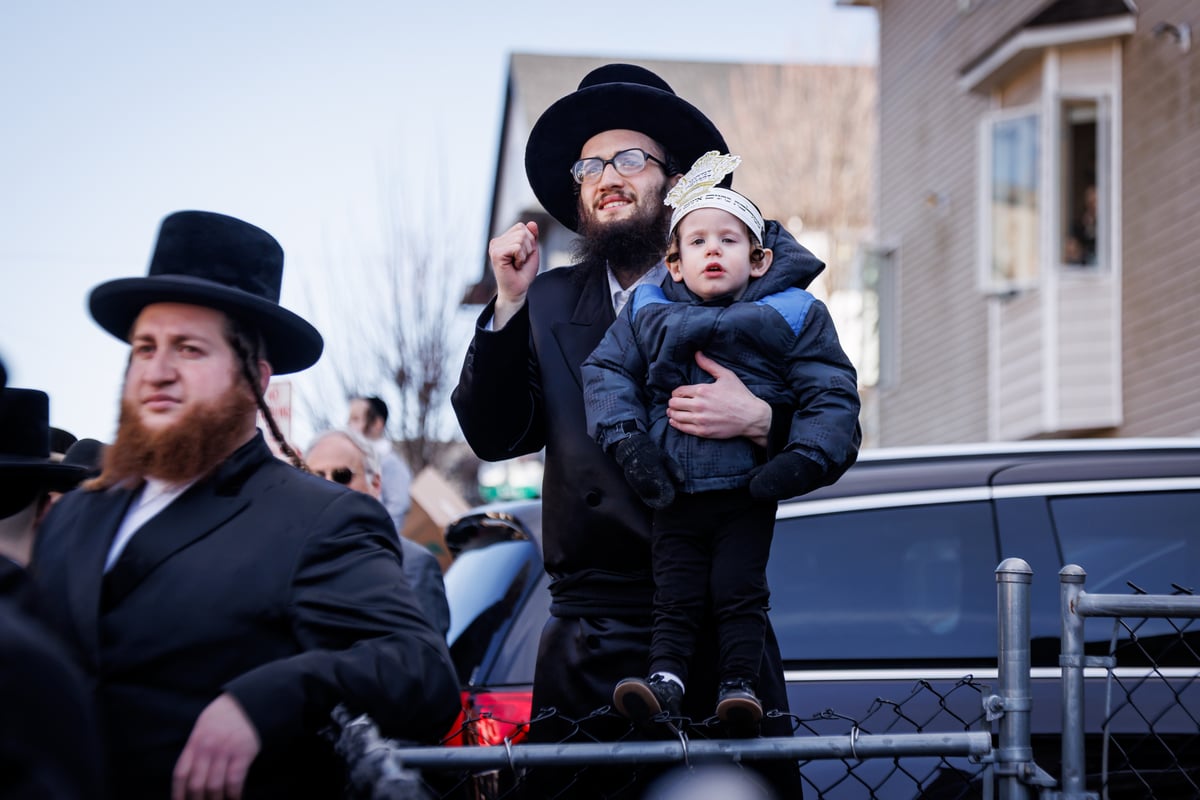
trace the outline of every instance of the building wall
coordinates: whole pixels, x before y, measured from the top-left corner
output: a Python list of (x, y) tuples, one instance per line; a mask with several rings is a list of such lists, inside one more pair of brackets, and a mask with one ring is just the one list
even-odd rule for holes
[(976, 289), (978, 119), (989, 107), (987, 99), (958, 87), (959, 70), (1002, 31), (1012, 28), (1031, 13), (1034, 4), (1023, 0), (977, 3), (969, 13), (957, 13), (958, 4), (905, 0), (884, 0), (880, 9), (880, 173), (878, 227), (881, 241), (896, 248), (898, 341), (893, 383), (880, 390), (880, 441), (885, 445), (973, 441), (987, 439), (987, 299)]
[[(880, 130), (878, 231), (881, 243), (895, 248), (897, 335), (892, 383), (880, 388), (880, 443), (894, 445), (982, 440), (988, 438), (988, 321), (990, 299), (977, 289), (979, 119), (991, 106), (988, 98), (957, 85), (963, 67), (1047, 4), (1042, 0), (974, 0), (968, 3), (929, 3), (922, 0), (884, 0), (880, 5)], [(1200, 434), (1200, 368), (1195, 365), (1200, 335), (1200, 268), (1195, 229), (1200, 211), (1200, 46), (1183, 55), (1177, 45), (1150, 33), (1158, 21), (1187, 22), (1200, 34), (1200, 4), (1183, 0), (1145, 0), (1139, 3), (1137, 32), (1123, 43), (1121, 247), (1124, 280), (1121, 296), (1123, 424), (1092, 433), (1123, 436)], [(1060, 364), (1065, 377), (1078, 364)], [(1013, 406), (1003, 414), (1031, 413)], [(1019, 81), (1008, 92), (1020, 93)]]
[[(1118, 432), (1122, 435), (1200, 435), (1200, 156), (1200, 41), (1200, 5), (1192, 0), (1144, 0), (1139, 3), (1138, 32), (1126, 42), (1123, 92), (1125, 129), (1123, 146), (1124, 214), (1123, 358), (1125, 423)], [(1187, 55), (1172, 41), (1152, 35), (1153, 26), (1162, 21), (1190, 23), (1194, 42)]]

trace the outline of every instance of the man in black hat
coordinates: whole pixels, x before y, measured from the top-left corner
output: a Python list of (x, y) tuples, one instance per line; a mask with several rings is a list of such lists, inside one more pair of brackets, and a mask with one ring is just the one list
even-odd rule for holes
[(273, 457), (254, 421), (261, 409), (283, 451), (303, 466), (279, 435), (262, 398), (271, 374), (304, 370), (319, 358), (323, 341), (312, 325), (278, 305), (284, 254), (273, 237), (252, 225), (220, 214), (187, 210), (170, 215), (162, 223), (147, 277), (108, 281), (91, 291), (90, 314), (107, 331), (131, 343), (117, 436), (105, 450), (101, 474), (53, 506), (33, 560), (49, 616), (95, 681), (104, 726), (112, 797), (340, 797), (345, 769), (320, 733), (336, 704), (371, 715), (386, 735), (433, 742), (448, 728), (459, 708), (457, 680), (445, 644), (426, 621), (403, 574), (399, 547), (383, 507), (363, 495), (294, 468)]
[[(561, 741), (578, 729), (585, 736), (611, 740), (629, 733), (625, 721), (603, 716), (572, 725), (609, 703), (617, 681), (647, 669), (653, 592), (649, 550), (650, 515), (617, 466), (586, 433), (580, 368), (637, 285), (661, 283), (670, 209), (663, 202), (667, 190), (696, 159), (709, 150), (729, 151), (720, 133), (702, 112), (676, 95), (658, 75), (633, 65), (611, 64), (588, 73), (576, 91), (550, 106), (532, 129), (524, 157), (527, 175), (538, 200), (558, 221), (581, 234), (575, 266), (540, 273), (536, 223), (520, 223), (490, 242), (489, 255), (497, 282), (497, 296), (482, 313), (452, 399), (461, 426), (474, 451), (484, 460), (503, 460), (545, 448), (543, 518), (545, 566), (552, 577), (552, 617), (542, 634), (534, 684), (533, 712), (552, 706), (559, 714), (532, 726), (533, 741)], [(670, 404), (670, 423), (685, 433), (714, 438), (748, 437), (765, 448), (774, 440), (772, 407), (752, 395), (732, 372), (697, 352), (696, 361), (714, 381), (676, 389)], [(682, 710), (697, 722), (711, 715), (716, 702), (715, 641), (701, 642)], [(778, 644), (770, 626), (757, 691), (766, 709), (788, 710)], [(774, 222), (768, 222), (763, 246), (796, 248), (811, 281), (824, 266)], [(781, 797), (798, 798), (802, 790), (794, 762), (764, 766)], [(583, 797), (612, 790), (602, 782), (629, 783), (629, 773), (608, 769), (571, 789)], [(761, 728), (766, 735), (791, 735), (788, 718), (768, 718)], [(791, 410), (781, 410), (778, 429), (786, 432)]]
[(0, 710), (0, 798), (52, 797), (59, 798), (98, 798), (102, 796), (102, 757), (96, 713), (83, 676), (65, 649), (37, 620), (38, 606), (26, 569), (40, 520), (49, 505), (49, 492), (67, 491), (83, 478), (85, 470), (51, 460), (47, 394), (39, 391), (13, 388), (0, 390)]

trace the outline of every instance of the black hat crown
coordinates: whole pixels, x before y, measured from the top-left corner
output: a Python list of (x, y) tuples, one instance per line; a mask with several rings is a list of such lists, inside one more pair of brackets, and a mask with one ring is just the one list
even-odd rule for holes
[(73, 486), (85, 476), (81, 467), (52, 462), (50, 457), (49, 399), (47, 394), (37, 390), (14, 388), (0, 389), (0, 480), (7, 481), (18, 479), (26, 485), (37, 484), (49, 489), (64, 490)]
[(282, 247), (269, 233), (240, 219), (207, 211), (179, 211), (163, 219), (146, 278), (119, 279), (99, 285), (92, 291), (88, 305), (94, 319), (106, 330), (121, 339), (127, 339), (138, 316), (148, 304), (167, 302), (178, 302), (209, 307), (226, 313), (260, 332), (266, 344), (267, 357), (277, 375), (302, 370), (316, 362), (323, 349), (323, 339), (311, 324), (279, 305), (284, 259)]

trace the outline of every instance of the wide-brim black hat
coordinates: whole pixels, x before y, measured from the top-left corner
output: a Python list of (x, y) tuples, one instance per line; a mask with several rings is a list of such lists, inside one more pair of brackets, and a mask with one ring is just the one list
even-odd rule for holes
[(204, 306), (229, 314), (261, 333), (275, 375), (300, 371), (316, 363), (323, 349), (323, 338), (309, 322), (279, 305), (284, 256), (280, 244), (266, 231), (233, 217), (206, 211), (179, 211), (162, 220), (147, 277), (110, 280), (94, 288), (89, 297), (89, 311), (100, 326), (121, 340), (127, 340), (137, 316), (148, 304), (173, 302)]
[(67, 491), (86, 477), (86, 469), (77, 465), (57, 463), (50, 459), (49, 412), (49, 399), (46, 393), (37, 390), (6, 388), (0, 391), (0, 481), (6, 483), (17, 482), (56, 491)]
[(667, 83), (650, 70), (631, 64), (610, 64), (595, 69), (583, 78), (577, 90), (552, 104), (540, 117), (531, 131), (525, 153), (525, 166), (528, 179), (537, 199), (554, 218), (573, 231), (578, 230), (577, 195), (570, 171), (584, 144), (595, 135), (605, 130), (626, 129), (640, 132), (662, 144), (684, 172), (708, 150), (728, 151), (725, 141), (715, 125), (699, 109), (676, 95)]

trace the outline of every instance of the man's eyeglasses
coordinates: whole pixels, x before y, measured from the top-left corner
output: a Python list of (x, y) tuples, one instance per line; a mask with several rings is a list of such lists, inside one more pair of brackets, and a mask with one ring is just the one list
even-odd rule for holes
[(629, 177), (644, 171), (648, 160), (659, 164), (666, 172), (667, 166), (665, 162), (639, 148), (632, 148), (617, 152), (610, 160), (597, 157), (584, 158), (575, 162), (571, 169), (572, 176), (578, 184), (587, 184), (599, 180), (607, 165), (611, 164), (620, 176)]
[(329, 470), (313, 470), (313, 474), (323, 479), (331, 480), (342, 485), (348, 485), (354, 477), (354, 471), (347, 467), (339, 467)]

